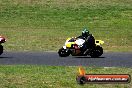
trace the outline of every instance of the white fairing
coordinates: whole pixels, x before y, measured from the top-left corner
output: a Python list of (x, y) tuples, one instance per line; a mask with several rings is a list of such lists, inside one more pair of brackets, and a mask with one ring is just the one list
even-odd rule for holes
[(0, 38), (0, 42), (2, 39), (4, 38)]
[(80, 47), (82, 47), (84, 42), (86, 41), (82, 39), (78, 39), (74, 42)]
[(66, 46), (63, 46), (63, 49), (66, 49)]

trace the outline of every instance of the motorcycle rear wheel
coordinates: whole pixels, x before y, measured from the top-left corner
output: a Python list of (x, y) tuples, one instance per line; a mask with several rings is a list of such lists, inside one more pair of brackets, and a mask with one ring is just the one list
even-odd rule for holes
[(4, 46), (0, 45), (0, 56), (3, 52), (3, 47)]
[(95, 48), (91, 50), (90, 55), (90, 56), (95, 58), (100, 57), (103, 53), (103, 48), (100, 46), (96, 46)]

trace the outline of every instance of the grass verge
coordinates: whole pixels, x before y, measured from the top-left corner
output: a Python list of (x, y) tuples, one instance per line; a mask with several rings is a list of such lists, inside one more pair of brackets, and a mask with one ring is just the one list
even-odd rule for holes
[[(15, 65), (17, 66), (12, 65), (8, 65), (2, 66), (1, 64), (0, 69), (0, 87), (3, 88), (107, 88), (130, 88), (132, 85), (132, 83), (126, 84), (87, 84), (82, 86), (76, 83), (76, 76), (78, 73), (78, 67), (76, 66), (44, 66), (26, 65)], [(132, 69), (130, 68), (112, 68), (94, 67), (83, 67), (85, 68), (87, 73), (90, 74), (128, 74), (132, 75)]]

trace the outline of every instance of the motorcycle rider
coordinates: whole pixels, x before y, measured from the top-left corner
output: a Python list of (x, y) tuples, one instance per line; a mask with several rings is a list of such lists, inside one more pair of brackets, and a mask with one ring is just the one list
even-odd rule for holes
[(82, 31), (82, 35), (81, 35), (76, 38), (79, 38), (85, 40), (85, 41), (80, 49), (81, 49), (81, 50), (84, 55), (84, 52), (88, 49), (90, 49), (94, 47), (95, 45), (95, 38), (91, 35), (93, 34), (90, 34), (88, 30), (86, 28)]

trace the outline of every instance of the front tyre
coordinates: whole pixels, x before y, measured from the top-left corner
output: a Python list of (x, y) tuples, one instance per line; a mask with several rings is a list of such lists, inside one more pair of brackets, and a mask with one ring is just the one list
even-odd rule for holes
[(66, 57), (70, 55), (70, 52), (67, 50), (63, 48), (62, 48), (60, 49), (59, 49), (58, 53), (60, 57)]
[(4, 46), (0, 45), (0, 56), (3, 52), (3, 47)]

